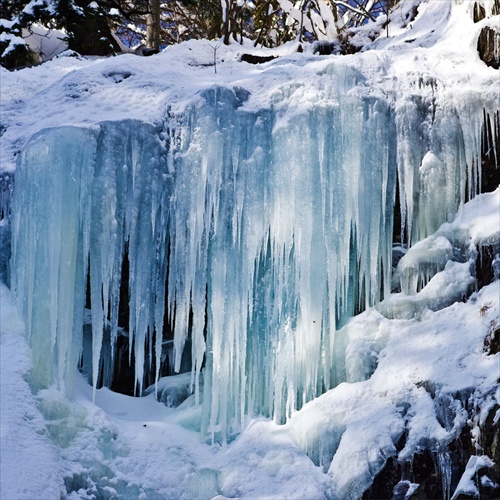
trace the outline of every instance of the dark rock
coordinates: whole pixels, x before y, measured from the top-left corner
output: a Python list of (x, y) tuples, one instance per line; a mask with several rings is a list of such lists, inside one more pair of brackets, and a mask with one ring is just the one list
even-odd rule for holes
[[(350, 55), (359, 52), (363, 46), (352, 43), (353, 36), (356, 34), (356, 30), (348, 30), (341, 35), (338, 40), (334, 41), (334, 48), (332, 53), (342, 55)], [(379, 32), (376, 30), (372, 30), (371, 32), (367, 32), (367, 35), (370, 40), (373, 41), (379, 36)]]
[(452, 498), (456, 499), (454, 500), (483, 499), (499, 500), (500, 496), (500, 473), (499, 475), (500, 468), (496, 465), (493, 467), (481, 467), (477, 470), (472, 479), (477, 489), (479, 495), (472, 493), (466, 493), (462, 492)]
[(500, 32), (499, 28), (486, 26), (481, 31), (478, 40), (477, 48), (480, 58), (486, 65), (496, 69), (500, 69)]
[(479, 494), (479, 498), (483, 499), (487, 499), (498, 500), (500, 497), (500, 466), (496, 466), (493, 468), (483, 469), (478, 472)]
[(418, 5), (413, 5), (413, 6), (409, 12), (408, 11), (404, 19), (405, 23), (406, 27), (407, 26), (416, 19), (416, 18), (418, 14)]
[(500, 464), (500, 427), (496, 421), (495, 423), (495, 416), (500, 409), (500, 405), (496, 404), (490, 410), (481, 431), (480, 443), (483, 449), (483, 452), (491, 458), (496, 464)]
[(421, 485), (422, 488), (425, 493), (425, 497), (434, 499), (443, 498), (441, 481), (438, 477), (436, 466), (432, 453), (428, 450), (423, 450), (422, 452), (414, 455), (412, 465), (411, 464), (412, 481)]
[(392, 269), (396, 269), (401, 258), (405, 255), (407, 250), (407, 246), (399, 244), (395, 243), (397, 244), (393, 244), (392, 251)]
[(241, 62), (246, 62), (252, 64), (260, 64), (268, 62), (277, 58), (279, 56), (261, 56), (250, 54), (243, 54), (240, 59)]
[[(400, 492), (401, 488), (405, 486), (397, 486), (402, 483), (409, 485), (402, 497), (403, 499), (411, 483), (408, 481), (400, 479), (406, 475), (405, 465), (398, 462), (396, 458), (389, 457), (383, 469), (378, 473), (373, 482), (371, 487), (363, 494), (363, 500), (376, 500), (384, 498), (391, 499), (396, 495), (396, 488)], [(406, 443), (406, 434), (403, 434), (396, 444), (396, 448), (399, 452), (403, 449)]]
[(481, 193), (494, 191), (500, 184), (500, 111), (488, 112), (484, 109), (483, 116), (483, 123), (481, 131), (481, 180), (480, 191)]
[[(465, 425), (457, 437), (440, 450), (423, 449), (414, 455), (407, 461), (400, 461), (395, 457), (388, 459), (384, 467), (374, 479), (372, 485), (363, 495), (363, 500), (403, 500), (425, 500), (449, 498), (455, 491), (473, 455), (479, 454), (488, 456), (493, 462), (493, 466), (481, 465), (474, 474), (473, 480), (479, 493), (479, 498), (500, 499), (500, 460), (500, 427), (495, 419), (500, 409), (500, 405), (496, 404), (489, 409), (487, 416), (479, 421), (479, 416), (483, 402), (476, 402), (472, 393), (442, 393), (429, 383), (424, 382), (418, 385), (425, 388), (437, 404), (441, 400), (441, 406), (436, 406), (436, 415), (443, 428), (450, 430), (454, 424), (454, 412), (449, 413), (454, 401), (459, 402), (467, 412), (469, 425)], [(464, 500), (477, 497), (458, 492), (454, 500)], [(405, 433), (396, 445), (399, 452), (405, 445)], [(500, 322), (496, 322), (498, 330), (497, 336), (500, 336)], [(471, 432), (471, 427), (479, 425), (475, 432)], [(443, 477), (443, 470), (447, 470), (447, 478)]]
[(339, 49), (337, 44), (334, 42), (323, 41), (319, 41), (314, 43), (313, 48), (313, 53), (319, 55), (329, 55), (337, 53), (339, 53)]
[(485, 340), (485, 351), (487, 355), (493, 355), (500, 352), (500, 323), (497, 319), (492, 321), (489, 328), (489, 332)]
[(142, 55), (147, 57), (150, 56), (157, 54), (160, 52), (158, 49), (150, 48), (144, 47), (146, 46), (141, 46), (140, 50)]
[(486, 13), (484, 7), (480, 4), (477, 2), (474, 3), (473, 12), (473, 21), (476, 23), (482, 20), (486, 17)]
[(475, 264), (476, 287), (478, 291), (485, 286), (489, 285), (493, 281), (499, 278), (496, 263), (496, 256), (500, 254), (500, 247), (497, 245), (485, 245), (477, 248), (478, 253)]
[(494, 0), (494, 1), (492, 9), (492, 16), (495, 16), (500, 14), (500, 0)]
[(376, 476), (372, 485), (363, 495), (363, 500), (368, 500), (389, 499), (393, 498), (393, 489), (394, 491), (400, 482), (401, 474), (401, 467), (395, 458), (389, 458), (381, 472)]

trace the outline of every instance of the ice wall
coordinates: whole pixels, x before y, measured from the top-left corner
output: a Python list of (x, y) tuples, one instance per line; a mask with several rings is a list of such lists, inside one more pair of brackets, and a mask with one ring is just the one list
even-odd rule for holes
[[(358, 71), (338, 63), (327, 68), (318, 87), (318, 102), (296, 107), (297, 85), (284, 86), (269, 107), (254, 111), (245, 105), (250, 95), (242, 88), (212, 87), (203, 92), (181, 113), (169, 113), (157, 128), (137, 121), (106, 122), (89, 129), (65, 127), (44, 130), (32, 138), (19, 157), (12, 220), (12, 282), (25, 318), (34, 358), (36, 379), (44, 386), (54, 382), (69, 390), (82, 348), (82, 329), (88, 279), (92, 316), (93, 386), (97, 385), (100, 363), (112, 363), (118, 326), (121, 275), (124, 258), (129, 263), (129, 342), (135, 361), (136, 394), (142, 393), (145, 370), (159, 372), (164, 324), (173, 330), (177, 370), (188, 337), (192, 347), (192, 385), (197, 401), (203, 401), (202, 432), (222, 440), (240, 428), (246, 414), (261, 413), (283, 423), (298, 407), (339, 383), (334, 360), (335, 331), (346, 319), (390, 292), (395, 195), (399, 186), (403, 235), (411, 244), (454, 215), (458, 207), (477, 186), (483, 110), (475, 94), (456, 106), (440, 102), (442, 92), (434, 81), (411, 75), (414, 92), (407, 95), (374, 91)], [(104, 326), (110, 321), (111, 355), (101, 357)], [(203, 393), (199, 379), (203, 371)]]

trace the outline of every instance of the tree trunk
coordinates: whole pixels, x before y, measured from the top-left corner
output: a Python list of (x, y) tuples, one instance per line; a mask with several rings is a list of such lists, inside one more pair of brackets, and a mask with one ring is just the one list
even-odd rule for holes
[(231, 25), (232, 6), (230, 0), (221, 0), (222, 11), (223, 33), (223, 41), (224, 45), (229, 45), (230, 41), (231, 29), (230, 23)]
[(148, 49), (159, 50), (160, 44), (160, 0), (149, 0), (149, 7), (150, 13), (146, 17), (147, 30), (146, 33), (146, 46)]

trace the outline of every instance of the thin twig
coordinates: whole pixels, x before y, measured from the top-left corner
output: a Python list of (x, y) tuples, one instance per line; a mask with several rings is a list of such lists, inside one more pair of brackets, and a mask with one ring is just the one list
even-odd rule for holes
[(215, 46), (214, 46), (211, 44), (209, 44), (212, 49), (213, 49), (214, 53), (214, 65), (215, 75), (217, 72), (216, 59), (216, 55), (217, 51), (220, 47), (220, 43)]

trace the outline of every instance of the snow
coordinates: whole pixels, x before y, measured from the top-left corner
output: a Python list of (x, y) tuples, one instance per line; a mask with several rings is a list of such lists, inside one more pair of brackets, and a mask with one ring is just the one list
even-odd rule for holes
[(30, 29), (23, 32), (23, 39), (35, 53), (37, 55), (40, 62), (48, 61), (67, 50), (68, 46), (65, 40), (66, 36), (67, 36), (65, 32), (60, 30), (49, 30), (38, 24), (33, 24)]
[[(498, 73), (478, 60), (475, 44), (480, 28), (488, 22), (471, 23), (468, 3), (422, 2), (418, 17), (409, 25), (390, 23), (390, 38), (380, 37), (361, 55), (325, 57), (296, 53), (296, 42), (270, 52), (280, 58), (258, 66), (238, 62), (242, 53), (254, 51), (251, 46), (221, 46), (217, 53), (217, 74), (210, 64), (214, 56), (210, 41), (191, 41), (149, 58), (128, 55), (107, 59), (85, 59), (64, 54), (40, 66), (10, 73), (0, 68), (2, 92), (1, 172), (33, 176), (35, 186), (53, 197), (23, 204), (21, 189), (15, 202), (27, 210), (16, 212), (27, 219), (43, 212), (45, 230), (37, 250), (54, 256), (61, 247), (68, 253), (50, 263), (59, 273), (45, 276), (55, 286), (35, 292), (34, 300), (53, 312), (24, 324), (15, 310), (13, 295), (4, 284), (0, 286), (1, 368), (1, 498), (36, 498), (43, 491), (48, 497), (89, 498), (91, 494), (143, 498), (359, 498), (390, 456), (404, 461), (425, 447), (436, 453), (444, 465), (449, 458), (442, 450), (459, 435), (467, 419), (464, 402), (451, 396), (457, 393), (481, 406), (483, 420), (499, 398), (497, 383), (500, 355), (483, 352), (489, 325), (500, 317), (499, 279), (463, 301), (475, 281), (471, 274), (477, 245), (499, 245), (500, 190), (465, 201), (464, 157), (440, 144), (462, 142), (468, 165), (477, 155), (483, 109), (498, 110)], [(217, 337), (207, 349), (221, 353), (211, 368), (213, 377), (210, 395), (201, 389), (183, 401), (192, 374), (161, 379), (140, 399), (102, 389), (94, 390), (82, 376), (73, 372), (79, 355), (78, 332), (62, 346), (59, 331), (71, 331), (72, 317), (53, 322), (57, 307), (82, 316), (67, 305), (82, 299), (72, 280), (78, 273), (69, 253), (78, 251), (76, 234), (85, 223), (86, 173), (78, 168), (103, 131), (115, 139), (125, 137), (151, 159), (147, 171), (168, 178), (174, 166), (162, 171), (151, 157), (164, 154), (159, 142), (141, 143), (143, 137), (163, 127), (167, 116), (177, 118), (187, 109), (202, 114), (200, 94), (223, 105), (228, 95), (241, 96), (241, 88), (250, 93), (240, 109), (252, 117), (253, 146), (266, 134), (264, 109), (278, 116), (271, 131), (283, 154), (271, 162), (257, 146), (245, 160), (257, 174), (261, 167), (281, 162), (291, 167), (285, 176), (274, 173), (274, 238), (285, 250), (297, 219), (307, 221), (296, 244), (303, 258), (296, 279), (276, 290), (303, 298), (303, 324), (316, 323), (294, 338), (292, 321), (280, 325), (275, 372), (256, 376), (250, 400), (262, 400), (261, 408), (285, 407), (275, 421), (243, 412), (246, 402), (234, 397), (236, 383), (245, 384), (245, 359), (235, 357), (236, 379), (224, 378), (225, 363), (247, 346), (238, 345), (250, 302), (237, 302), (238, 294), (214, 294), (211, 321), (234, 340), (234, 350)], [(415, 129), (429, 134), (423, 147), (402, 139), (397, 161), (412, 246), (397, 266), (403, 292), (385, 297), (368, 297), (368, 310), (351, 319), (346, 314), (329, 340), (331, 350), (324, 361), (332, 375), (321, 397), (312, 384), (324, 366), (312, 362), (319, 348), (319, 323), (333, 320), (321, 316), (321, 271), (307, 263), (322, 259), (309, 221), (320, 227), (301, 190), (318, 201), (324, 195), (303, 172), (321, 128), (307, 138), (307, 111), (313, 107), (322, 120), (321, 109), (342, 110), (344, 138), (364, 138), (380, 145), (382, 135), (367, 139), (356, 126), (357, 101), (368, 96), (379, 102), (372, 110), (373, 130), (390, 123), (383, 99), (396, 99), (398, 141)], [(186, 273), (181, 279), (200, 285), (173, 290), (178, 298), (176, 329), (187, 330), (190, 299), (204, 321), (206, 276), (195, 275), (196, 259), (204, 256), (202, 227), (207, 226), (198, 200), (223, 177), (206, 184), (207, 166), (198, 157), (211, 146), (197, 138), (195, 129), (191, 148), (181, 151), (188, 165), (175, 201), (181, 208), (181, 196), (190, 203), (176, 223), (184, 230), (187, 221), (191, 230), (171, 252)], [(117, 237), (105, 195), (100, 211), (82, 238), (97, 256), (98, 247), (120, 249), (110, 243)], [(302, 408), (292, 400), (258, 392), (265, 376), (287, 388), (308, 379)], [(234, 286), (238, 267), (220, 261), (212, 269), (211, 284), (218, 290), (250, 289), (246, 281)], [(236, 407), (241, 424), (239, 436), (228, 432), (229, 441), (223, 445), (204, 442), (207, 435), (225, 431), (216, 414)], [(455, 492), (476, 492), (473, 476), (488, 460), (472, 457)], [(145, 169), (134, 185), (138, 206), (146, 207), (156, 195)], [(385, 218), (367, 202), (363, 209), (338, 204), (356, 223)], [(138, 287), (150, 284), (157, 260), (153, 253), (141, 259), (135, 275)], [(117, 282), (99, 275), (114, 276), (117, 261), (112, 255), (92, 278), (96, 290), (102, 282), (117, 287)], [(243, 240), (238, 230), (243, 214), (234, 211), (229, 239), (255, 243), (263, 227), (252, 225), (254, 239)], [(259, 188), (262, 178), (247, 176), (253, 190), (253, 216), (258, 216), (261, 201), (272, 204)], [(193, 352), (197, 365), (193, 377), (197, 382), (205, 349), (201, 319)], [(216, 126), (235, 110), (228, 108), (204, 123), (217, 142)], [(431, 128), (417, 111), (420, 103), (438, 110)], [(146, 234), (155, 226), (150, 209), (135, 220)], [(49, 164), (67, 186), (60, 193), (42, 167)], [(146, 332), (139, 291), (136, 300), (137, 336)], [(366, 282), (380, 283), (378, 259), (365, 271)], [(53, 377), (38, 360), (54, 359), (54, 344), (59, 351)], [(379, 245), (389, 263), (391, 242), (379, 242), (373, 233), (370, 248)], [(36, 253), (29, 242), (23, 247), (20, 221), (14, 221), (18, 247)], [(203, 416), (198, 400), (212, 398), (212, 416)], [(38, 171), (15, 170), (31, 154)], [(293, 263), (277, 251), (275, 268), (285, 270)], [(105, 313), (92, 315), (94, 331), (103, 331)], [(102, 342), (96, 336), (92, 363), (97, 366)], [(254, 367), (268, 366), (256, 344)], [(83, 202), (69, 213), (62, 196)], [(382, 158), (389, 163), (385, 151), (375, 151), (370, 166)], [(427, 203), (417, 211), (413, 201), (418, 192)], [(222, 201), (215, 196), (208, 199), (214, 214)], [(140, 167), (125, 152), (123, 165)], [(103, 174), (102, 191), (115, 188)], [(401, 451), (397, 443), (405, 431), (408, 437)], [(257, 247), (245, 247), (251, 263)], [(175, 342), (179, 352), (185, 338), (179, 333)], [(75, 386), (70, 398), (64, 393), (65, 385)], [(24, 334), (36, 340), (30, 351)], [(52, 332), (52, 338), (36, 333), (36, 329)], [(457, 184), (443, 182), (457, 174)], [(93, 311), (103, 307), (94, 298)], [(57, 266), (68, 258), (69, 268)], [(55, 158), (50, 151), (66, 151)], [(37, 381), (50, 386), (40, 390)]]
[[(213, 51), (211, 41), (193, 41), (170, 47), (151, 58), (126, 55), (108, 59), (92, 59), (58, 58), (40, 66), (12, 72), (1, 69), (3, 120), (12, 125), (1, 140), (5, 145), (0, 163), (2, 170), (14, 170), (16, 154), (29, 137), (41, 129), (64, 124), (83, 125), (127, 118), (144, 120), (152, 123), (161, 122), (168, 108), (183, 109), (198, 91), (213, 85), (242, 86), (252, 94), (246, 107), (257, 109), (264, 108), (276, 100), (277, 93), (286, 91), (290, 80), (310, 91), (311, 99), (315, 99), (313, 91), (322, 83), (322, 76), (337, 58), (314, 56), (306, 49), (305, 55), (296, 53), (297, 42), (267, 51), (281, 58), (261, 66), (237, 62), (242, 53), (258, 52), (250, 45), (221, 45), (217, 51), (217, 73), (212, 69)], [(448, 3), (424, 2), (419, 8), (422, 12), (412, 26), (418, 23), (428, 40), (428, 47), (422, 47), (419, 36), (412, 44), (398, 43), (395, 50), (397, 37), (379, 38), (374, 46), (381, 49), (339, 58), (346, 63), (361, 69), (370, 83), (382, 83), (388, 92), (392, 89), (394, 75), (409, 92), (416, 92), (415, 86), (419, 76), (432, 75), (453, 91), (456, 103), (468, 104), (468, 95), (480, 93), (485, 103), (491, 103), (490, 109), (495, 109), (495, 99), (499, 96), (496, 70), (487, 67), (479, 60), (475, 45), (482, 23), (474, 24), (467, 13), (468, 3), (449, 9)], [(118, 84), (106, 74), (131, 74)], [(440, 31), (432, 33), (435, 21)], [(265, 53), (265, 49), (259, 49), (259, 55)], [(427, 9), (433, 12), (428, 18)]]
[[(479, 490), (474, 482), (473, 478), (481, 468), (489, 467), (493, 466), (493, 461), (486, 456), (472, 456), (469, 460), (463, 475), (451, 500), (453, 500), (461, 494), (475, 497), (479, 497)], [(481, 478), (485, 480), (485, 477)]]
[[(371, 482), (387, 457), (396, 456), (403, 461), (425, 447), (436, 451), (457, 437), (465, 423), (468, 414), (449, 394), (486, 390), (496, 386), (500, 358), (498, 354), (489, 358), (484, 355), (483, 342), (489, 320), (499, 316), (500, 282), (496, 282), (475, 295), (466, 304), (456, 303), (435, 313), (429, 311), (417, 320), (386, 319), (373, 308), (352, 319), (337, 335), (348, 337), (347, 344), (357, 349), (357, 363), (367, 356), (366, 347), (359, 344), (359, 338), (371, 343), (377, 365), (373, 374), (367, 380), (340, 385), (306, 405), (294, 415), (286, 426), (300, 447), (327, 469), (335, 486), (334, 498), (358, 498)], [(406, 425), (409, 432), (404, 448), (398, 453), (395, 447)], [(486, 303), (496, 304), (488, 317), (481, 318), (480, 307)], [(442, 397), (444, 408), (452, 403), (445, 417), (444, 427), (437, 403)], [(377, 346), (383, 338), (383, 349)]]
[(479, 195), (469, 203), (466, 213), (461, 209), (452, 223), (445, 223), (432, 235), (414, 245), (401, 259), (398, 264), (397, 274), (400, 278), (402, 290), (407, 294), (413, 294), (429, 281), (429, 279), (445, 266), (449, 265), (449, 260), (465, 259), (464, 252), (471, 252), (470, 257), (476, 259), (475, 248), (489, 245), (496, 246), (500, 244), (498, 201), (500, 192), (498, 188), (494, 193)]
[(46, 423), (37, 408), (37, 402), (26, 379), (29, 375), (30, 361), (28, 346), (23, 335), (23, 325), (17, 313), (13, 297), (5, 285), (0, 284), (0, 381), (1, 385), (0, 396), (0, 497), (4, 499), (24, 499), (28, 500), (39, 497), (41, 492), (52, 498), (59, 497), (63, 487), (63, 480), (61, 462), (57, 449), (50, 441), (47, 435)]
[(107, 389), (97, 391), (96, 402), (92, 404), (92, 388), (80, 376), (71, 402), (58, 391), (46, 388), (34, 396), (24, 378), (30, 366), (27, 346), (22, 334), (23, 326), (17, 314), (11, 292), (1, 285), (1, 393), (1, 497), (7, 499), (39, 499), (41, 491), (48, 498), (55, 498), (66, 492), (63, 480), (72, 487), (81, 486), (67, 498), (86, 498), (91, 488), (103, 495), (103, 490), (137, 498), (209, 499), (223, 492), (226, 496), (282, 498), (321, 498), (329, 482), (277, 425), (265, 420), (255, 420), (234, 446), (223, 448), (200, 443), (199, 433), (188, 430), (176, 423), (180, 415), (156, 400), (153, 394), (139, 399), (113, 393)]

